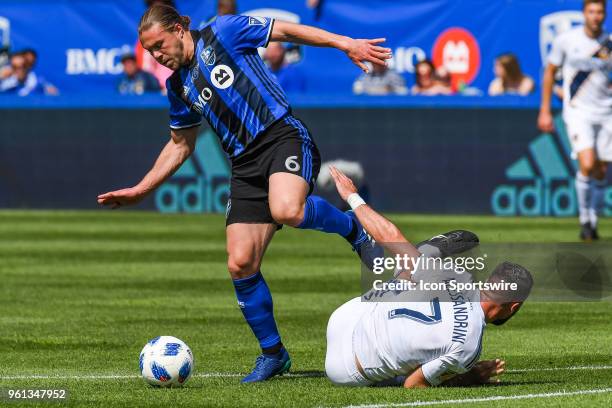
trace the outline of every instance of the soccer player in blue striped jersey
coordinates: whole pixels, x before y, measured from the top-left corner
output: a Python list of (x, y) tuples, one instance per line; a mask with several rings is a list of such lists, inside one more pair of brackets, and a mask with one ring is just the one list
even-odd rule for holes
[(321, 162), (319, 152), (306, 126), (293, 115), (285, 94), (258, 55), (257, 48), (266, 46), (269, 41), (293, 42), (315, 46), (336, 48), (344, 52), (354, 63), (367, 72), (366, 62), (383, 65), (390, 56), (390, 49), (379, 46), (385, 39), (357, 40), (311, 27), (279, 21), (268, 18), (230, 15), (219, 17), (199, 31), (189, 31), (190, 19), (169, 6), (157, 5), (147, 10), (139, 25), (139, 40), (158, 62), (174, 71), (166, 84), (170, 103), (170, 140), (161, 153), (150, 172), (134, 187), (102, 194), (97, 198), (100, 204), (116, 207), (137, 203), (171, 176), (193, 152), (199, 127), (203, 116), (216, 133), (232, 165), (231, 190), (226, 219), (228, 266), (242, 313), (260, 343), (262, 355), (257, 358), (253, 372), (244, 378), (243, 382), (262, 381), (288, 371), (292, 361), (282, 343), (274, 318), (271, 294), (260, 270), (263, 255), (276, 230), (283, 225), (338, 234), (346, 238), (367, 266), (371, 265), (373, 258), (382, 255), (382, 249), (370, 238), (352, 212), (343, 213), (320, 197), (311, 195)]

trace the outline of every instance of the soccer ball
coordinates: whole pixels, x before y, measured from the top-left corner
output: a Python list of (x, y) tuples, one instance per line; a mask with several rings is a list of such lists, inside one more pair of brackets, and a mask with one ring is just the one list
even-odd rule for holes
[(175, 337), (169, 336), (158, 336), (147, 343), (141, 351), (139, 359), (139, 365), (141, 374), (144, 380), (151, 385), (165, 387), (180, 387), (187, 381), (193, 371), (194, 363), (192, 352), (185, 342)]

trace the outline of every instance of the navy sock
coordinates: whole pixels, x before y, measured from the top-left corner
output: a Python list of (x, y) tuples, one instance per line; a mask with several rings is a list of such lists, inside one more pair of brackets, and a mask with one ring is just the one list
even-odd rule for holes
[(346, 237), (353, 232), (354, 227), (352, 218), (335, 207), (322, 198), (317, 196), (309, 196), (305, 203), (304, 218), (298, 228), (305, 229), (313, 229), (323, 231), (329, 233), (336, 233), (344, 237)]
[(273, 313), (273, 303), (270, 291), (260, 271), (249, 277), (241, 279), (233, 280), (238, 303), (243, 315), (259, 342), (262, 350), (269, 349), (279, 345), (281, 340), (276, 324)]

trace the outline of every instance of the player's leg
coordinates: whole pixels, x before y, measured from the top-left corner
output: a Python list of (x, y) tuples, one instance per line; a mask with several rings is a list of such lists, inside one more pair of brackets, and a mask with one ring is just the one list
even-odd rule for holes
[(308, 196), (310, 187), (303, 177), (290, 173), (278, 172), (271, 175), (269, 181), (269, 196), (271, 213), (276, 222), (298, 228), (319, 230), (329, 233), (335, 233), (345, 237), (349, 236), (355, 227), (352, 217), (341, 211), (318, 196)]
[(226, 233), (227, 239), (228, 269), (232, 279), (239, 306), (245, 319), (256, 337), (262, 350), (262, 355), (257, 358), (253, 372), (244, 378), (242, 382), (253, 382), (265, 380), (288, 371), (291, 361), (287, 352), (283, 346), (274, 317), (272, 296), (260, 269), (261, 262), (267, 247), (278, 227), (273, 221), (269, 211), (268, 201), (264, 200), (253, 200), (232, 198), (228, 206), (227, 224)]
[(593, 202), (594, 177), (592, 176), (597, 165), (597, 161), (594, 148), (585, 148), (577, 153), (579, 169), (576, 175), (576, 179), (575, 184), (578, 201), (579, 215), (579, 221), (581, 226), (580, 239), (590, 242), (593, 238), (593, 228), (591, 224), (591, 206)]
[(589, 219), (592, 232), (592, 239), (597, 240), (599, 239), (598, 226), (598, 220), (603, 210), (604, 199), (606, 184), (606, 180), (608, 163), (603, 161), (597, 160), (595, 167), (592, 173), (591, 188), (591, 193), (589, 205)]
[(576, 174), (575, 181), (576, 194), (578, 200), (579, 220), (581, 227), (580, 238), (586, 241), (593, 240), (593, 231), (590, 222), (590, 206), (593, 186), (592, 179), (592, 174), (595, 168), (597, 160), (595, 149), (595, 125), (577, 115), (568, 115), (566, 121), (568, 135), (573, 151), (578, 161), (579, 168)]
[(593, 239), (599, 239), (598, 228), (598, 219), (603, 209), (607, 175), (608, 164), (612, 159), (612, 119), (604, 122), (597, 130), (595, 145), (596, 162), (592, 174), (592, 181), (590, 203), (589, 207), (590, 211), (590, 222), (592, 229), (592, 235)]
[(251, 382), (262, 381), (271, 377), (288, 371), (291, 364), (287, 351), (283, 347), (274, 317), (272, 296), (260, 269), (261, 261), (267, 247), (277, 228), (276, 224), (248, 224), (236, 223), (227, 226), (227, 237), (228, 269), (232, 278), (239, 306), (245, 319), (258, 340), (263, 353), (257, 360), (255, 369), (251, 374), (244, 378), (242, 382)]
[(309, 229), (338, 234), (345, 238), (350, 243), (360, 256), (365, 265), (370, 266), (374, 257), (382, 255), (382, 250), (369, 237), (351, 211), (344, 213), (321, 197), (309, 195), (313, 188), (319, 171), (321, 161), (319, 153), (307, 130), (299, 120), (288, 116), (286, 132), (288, 136), (281, 141), (270, 159), (269, 174), (269, 192), (270, 211), (275, 221), (279, 223), (302, 229)]

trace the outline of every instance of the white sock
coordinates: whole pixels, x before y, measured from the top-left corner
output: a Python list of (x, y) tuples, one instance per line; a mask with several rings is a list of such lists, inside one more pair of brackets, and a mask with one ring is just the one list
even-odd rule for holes
[(589, 208), (591, 192), (591, 178), (583, 175), (579, 170), (576, 175), (575, 186), (578, 200), (579, 214), (579, 220), (581, 225), (590, 222), (590, 212)]
[(590, 223), (593, 228), (597, 228), (598, 217), (601, 213), (603, 208), (604, 195), (606, 184), (606, 180), (600, 180), (592, 179), (591, 184), (591, 192), (589, 210)]

